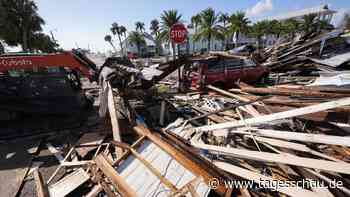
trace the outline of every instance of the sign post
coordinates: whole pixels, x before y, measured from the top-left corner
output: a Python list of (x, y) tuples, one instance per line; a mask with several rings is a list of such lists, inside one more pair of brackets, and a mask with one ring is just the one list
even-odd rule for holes
[[(170, 38), (172, 42), (173, 45), (177, 44), (178, 46), (178, 56), (180, 55), (179, 44), (181, 44), (185, 42), (187, 38), (187, 34), (188, 32), (184, 24), (180, 23), (179, 23), (172, 25), (170, 32)], [(181, 87), (181, 68), (178, 68), (178, 81), (179, 85), (178, 86), (180, 91)], [(175, 61), (176, 57), (175, 51), (173, 51), (173, 52), (173, 58)], [(174, 45), (173, 48), (175, 48)]]

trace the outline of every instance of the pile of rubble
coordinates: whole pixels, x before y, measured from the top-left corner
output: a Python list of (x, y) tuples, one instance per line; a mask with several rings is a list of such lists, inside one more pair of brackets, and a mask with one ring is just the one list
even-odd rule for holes
[[(339, 37), (333, 34), (316, 38), (297, 44), (285, 44), (265, 51), (266, 64), (275, 72), (287, 72), (290, 78), (274, 85), (264, 84), (258, 87), (236, 81), (236, 88), (226, 90), (210, 85), (200, 90), (187, 90), (180, 92), (171, 90), (174, 84), (164, 81), (166, 77), (189, 64), (190, 58), (184, 58), (144, 68), (135, 67), (130, 61), (120, 58), (108, 58), (100, 69), (99, 87), (92, 87), (89, 92), (95, 95), (99, 90), (99, 97), (94, 104), (99, 107), (99, 118), (92, 116), (85, 127), (74, 133), (67, 131), (59, 135), (53, 134), (32, 138), (23, 145), (27, 156), (25, 160), (20, 160), (9, 151), (5, 158), (20, 161), (15, 173), (18, 178), (10, 192), (22, 190), (19, 196), (26, 196), (26, 189), (35, 188), (37, 196), (233, 196), (350, 196), (350, 123), (350, 90), (344, 86), (346, 77), (330, 80), (313, 76), (294, 81), (288, 72), (299, 72), (296, 77), (310, 65), (317, 70), (322, 70), (321, 65), (327, 65), (330, 60), (316, 60), (314, 55), (319, 51), (324, 55)], [(37, 162), (46, 158), (46, 154), (53, 155), (56, 165)], [(161, 90), (159, 84), (172, 86), (167, 91)], [(348, 59), (344, 57), (341, 64), (348, 64)], [(2, 174), (3, 180), (10, 175)], [(29, 182), (36, 185), (31, 187)]]

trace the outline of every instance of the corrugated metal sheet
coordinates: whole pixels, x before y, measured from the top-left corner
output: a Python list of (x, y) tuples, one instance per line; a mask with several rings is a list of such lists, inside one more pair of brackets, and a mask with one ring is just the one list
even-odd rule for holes
[[(171, 190), (161, 183), (159, 179), (148, 169), (138, 160), (133, 156), (130, 155), (117, 169), (118, 172), (126, 181), (136, 192), (140, 196), (150, 197), (155, 196), (159, 197), (164, 196), (168, 196), (171, 194)], [(153, 166), (167, 179), (174, 185), (179, 189), (196, 178), (196, 176), (189, 171), (176, 161), (172, 157), (150, 141), (148, 140), (144, 140), (140, 147), (137, 150), (144, 159), (145, 159)], [(207, 196), (210, 190), (206, 184), (202, 180), (198, 184), (194, 185), (194, 187), (199, 196)], [(190, 195), (188, 192), (187, 194), (189, 197)]]
[(322, 59), (309, 58), (313, 61), (320, 64), (329, 66), (333, 67), (337, 67), (344, 63), (349, 62), (350, 60), (350, 52), (346, 52), (348, 53), (345, 53), (338, 55), (332, 57), (327, 59)]

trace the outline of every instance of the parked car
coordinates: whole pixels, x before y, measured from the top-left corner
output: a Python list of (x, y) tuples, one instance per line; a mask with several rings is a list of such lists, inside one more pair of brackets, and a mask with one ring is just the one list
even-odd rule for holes
[(229, 88), (234, 86), (234, 82), (239, 80), (248, 83), (263, 82), (268, 76), (269, 72), (268, 68), (262, 66), (251, 59), (243, 57), (241, 58), (230, 58), (216, 57), (218, 58), (213, 58), (201, 60), (194, 60), (191, 68), (186, 72), (187, 79), (191, 84), (192, 87), (198, 88), (202, 87), (206, 85), (212, 85), (224, 88)]

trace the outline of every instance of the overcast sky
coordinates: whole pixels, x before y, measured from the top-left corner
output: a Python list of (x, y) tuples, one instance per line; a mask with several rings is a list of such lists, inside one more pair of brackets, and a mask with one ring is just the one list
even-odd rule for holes
[(135, 21), (140, 21), (146, 23), (146, 30), (149, 31), (149, 24), (152, 19), (159, 18), (160, 14), (165, 10), (172, 9), (177, 9), (183, 16), (184, 22), (189, 22), (191, 16), (206, 8), (211, 7), (218, 11), (232, 13), (239, 10), (246, 12), (251, 21), (255, 21), (266, 17), (284, 14), (287, 12), (321, 5), (322, 4), (328, 4), (330, 8), (339, 11), (339, 15), (334, 18), (339, 21), (340, 16), (346, 11), (350, 9), (350, 0), (247, 0), (157, 0), (57, 0), (36, 0), (39, 8), (39, 14), (45, 19), (46, 23), (44, 28), (45, 32), (52, 31), (62, 47), (68, 50), (78, 46), (84, 48), (90, 47), (94, 51), (106, 52), (112, 48), (104, 40), (105, 34), (110, 34), (109, 29), (113, 22), (123, 25), (129, 30), (135, 30)]

